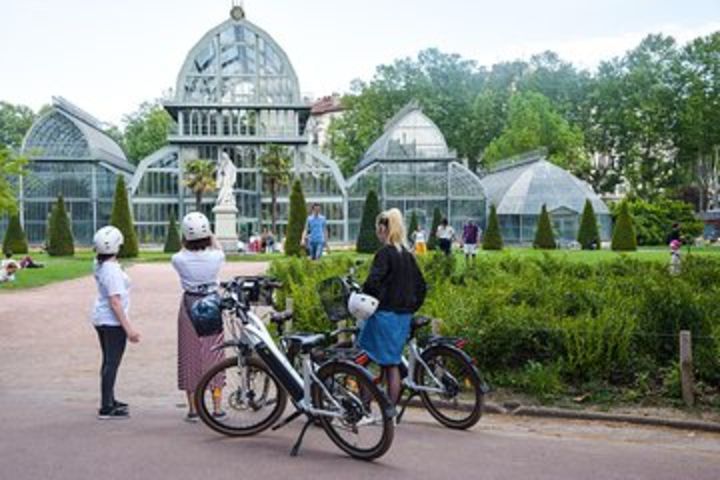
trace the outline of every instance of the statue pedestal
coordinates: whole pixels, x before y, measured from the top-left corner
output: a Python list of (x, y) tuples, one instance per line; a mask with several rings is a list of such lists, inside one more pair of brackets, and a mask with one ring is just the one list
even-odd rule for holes
[(233, 205), (219, 205), (213, 208), (213, 212), (215, 217), (215, 234), (216, 238), (226, 253), (236, 253), (238, 249), (237, 218), (238, 209)]

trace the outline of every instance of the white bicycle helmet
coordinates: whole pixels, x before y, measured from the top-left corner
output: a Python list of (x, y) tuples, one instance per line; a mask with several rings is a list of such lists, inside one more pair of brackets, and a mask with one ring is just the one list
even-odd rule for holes
[(353, 317), (357, 320), (362, 321), (366, 320), (372, 316), (378, 308), (379, 302), (377, 299), (369, 295), (360, 293), (352, 293), (349, 298), (348, 303), (348, 310)]
[(120, 248), (124, 241), (124, 238), (120, 230), (112, 226), (106, 226), (97, 231), (94, 237), (94, 247), (97, 254), (106, 255), (116, 255), (120, 250)]
[(208, 218), (203, 214), (199, 212), (191, 212), (184, 217), (182, 223), (182, 229), (183, 237), (188, 241), (201, 240), (210, 237), (212, 234)]

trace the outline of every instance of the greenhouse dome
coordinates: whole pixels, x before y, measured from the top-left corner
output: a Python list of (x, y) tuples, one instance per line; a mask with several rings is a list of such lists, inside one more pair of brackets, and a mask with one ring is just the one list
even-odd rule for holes
[(472, 219), (482, 225), (485, 219), (485, 196), (483, 187), (477, 176), (458, 161), (454, 152), (449, 149), (444, 137), (436, 124), (423, 113), (418, 103), (411, 102), (386, 123), (383, 135), (372, 144), (358, 165), (356, 172), (347, 182), (349, 235), (356, 239), (367, 193), (373, 189), (378, 195), (382, 209), (399, 208), (409, 218), (414, 212), (419, 223), (427, 231), (430, 227), (434, 210), (438, 209), (457, 230), (467, 221)]
[(598, 220), (602, 241), (610, 240), (611, 228), (611, 219), (608, 207), (594, 192), (590, 186), (570, 173), (546, 160), (547, 152), (542, 149), (504, 161), (481, 180), (490, 202), (495, 205), (504, 241), (511, 243), (528, 244), (533, 242), (538, 218), (544, 204), (551, 216), (556, 238), (562, 243), (576, 241), (580, 220), (586, 200), (590, 200)]
[(68, 101), (60, 97), (53, 97), (51, 109), (34, 122), (24, 140), (21, 153), (30, 159), (26, 174), (19, 181), (19, 200), (21, 217), (29, 242), (37, 244), (45, 241), (48, 216), (59, 195), (63, 195), (71, 222), (76, 243), (89, 244), (96, 230), (109, 222), (115, 186), (118, 175), (130, 176), (135, 168), (128, 162), (122, 150), (113, 139), (106, 134), (101, 122)]

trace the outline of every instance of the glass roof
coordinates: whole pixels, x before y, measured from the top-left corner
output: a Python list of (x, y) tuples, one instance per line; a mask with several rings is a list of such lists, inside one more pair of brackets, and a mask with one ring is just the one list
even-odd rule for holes
[(449, 149), (442, 133), (435, 123), (426, 116), (417, 102), (411, 102), (394, 116), (386, 125), (383, 135), (373, 143), (355, 169), (359, 171), (375, 161), (385, 159), (390, 160), (447, 159), (455, 156)]
[(560, 209), (567, 209), (580, 214), (583, 210), (586, 199), (590, 200), (596, 214), (609, 214), (609, 209), (593, 191), (589, 185), (563, 169), (547, 161), (544, 156), (539, 156), (522, 163), (499, 169), (482, 178), (481, 181), (490, 202), (495, 203), (498, 215), (538, 215), (544, 203), (550, 212)]
[(287, 56), (280, 46), (263, 30), (244, 19), (238, 20), (230, 19), (208, 32), (189, 52), (177, 80), (176, 100), (180, 102), (241, 105), (268, 104), (291, 104), (300, 102), (300, 90), (296, 74)]

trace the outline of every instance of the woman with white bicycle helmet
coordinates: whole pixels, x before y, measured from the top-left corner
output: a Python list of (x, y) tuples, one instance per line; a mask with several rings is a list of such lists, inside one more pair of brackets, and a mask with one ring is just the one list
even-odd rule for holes
[(94, 235), (94, 249), (96, 253), (94, 273), (98, 294), (92, 313), (92, 322), (97, 332), (102, 352), (101, 381), (101, 404), (98, 413), (98, 419), (112, 419), (129, 418), (128, 405), (114, 398), (114, 387), (117, 374), (128, 340), (136, 344), (140, 339), (140, 335), (134, 328), (129, 320), (130, 286), (129, 278), (123, 270), (117, 260), (117, 256), (123, 243), (123, 234), (114, 226), (105, 226)]
[(363, 295), (353, 296), (348, 305), (351, 312), (355, 311), (356, 318), (367, 315), (367, 320), (360, 331), (358, 343), (373, 361), (383, 367), (383, 374), (391, 402), (398, 403), (401, 392), (401, 380), (399, 367), (403, 348), (409, 336), (412, 314), (420, 308), (424, 300), (426, 292), (426, 284), (414, 257), (405, 243), (406, 236), (403, 217), (399, 209), (392, 209), (379, 215), (376, 222), (376, 234), (383, 246), (375, 255), (370, 272), (363, 286)]
[[(188, 412), (184, 420), (195, 423), (198, 419), (196, 408), (193, 402), (193, 393), (204, 372), (225, 357), (222, 350), (213, 351), (214, 347), (222, 345), (223, 333), (205, 337), (198, 336), (190, 320), (190, 311), (194, 302), (218, 289), (218, 276), (225, 259), (223, 251), (213, 235), (208, 218), (200, 212), (191, 212), (182, 219), (182, 235), (183, 249), (172, 257), (172, 264), (179, 276), (183, 293), (180, 304), (178, 319), (178, 388), (186, 393), (188, 404)], [(223, 415), (220, 406), (221, 379), (218, 377), (218, 384), (214, 385), (215, 415)]]

